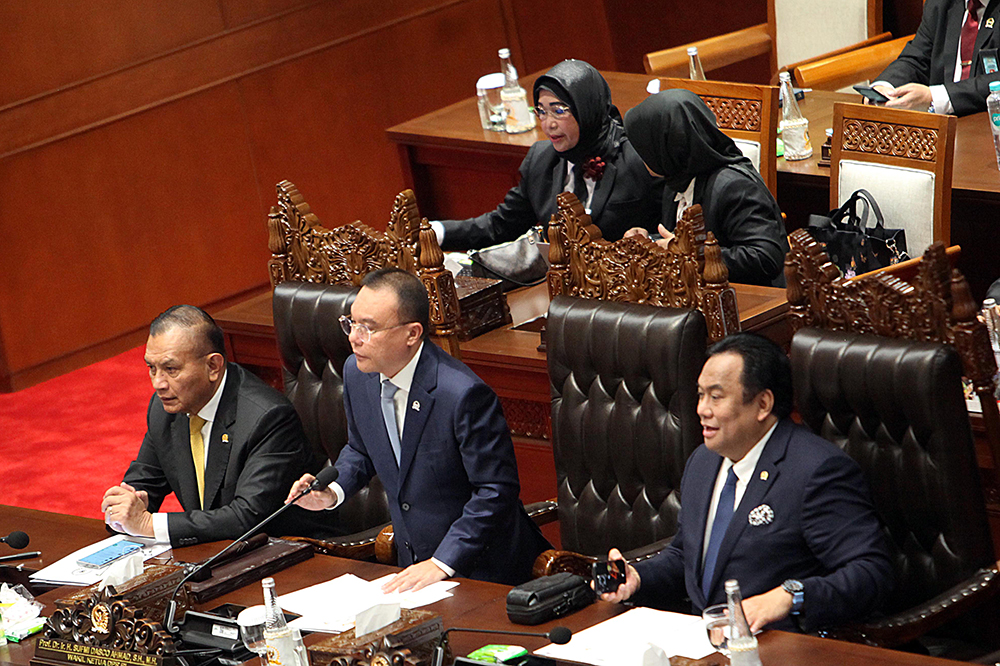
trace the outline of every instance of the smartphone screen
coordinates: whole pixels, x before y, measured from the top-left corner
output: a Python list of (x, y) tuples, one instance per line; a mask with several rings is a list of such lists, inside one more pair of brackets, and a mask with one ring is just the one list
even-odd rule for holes
[(142, 544), (125, 540), (110, 545), (78, 560), (77, 563), (82, 566), (93, 568), (101, 568), (116, 560), (128, 555), (142, 548)]
[(889, 101), (889, 98), (877, 90), (869, 86), (857, 85), (852, 87), (863, 96), (875, 102), (882, 103)]

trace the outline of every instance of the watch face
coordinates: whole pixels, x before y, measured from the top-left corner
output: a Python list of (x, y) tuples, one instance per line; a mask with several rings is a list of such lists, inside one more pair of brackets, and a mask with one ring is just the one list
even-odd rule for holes
[(793, 594), (797, 592), (803, 592), (804, 587), (801, 581), (793, 579), (790, 579), (785, 581), (782, 585), (783, 589)]

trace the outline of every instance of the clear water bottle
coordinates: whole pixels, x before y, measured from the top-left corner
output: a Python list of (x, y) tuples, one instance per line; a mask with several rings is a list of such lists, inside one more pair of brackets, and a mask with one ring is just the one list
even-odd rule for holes
[(278, 603), (274, 587), (274, 578), (269, 577), (262, 580), (265, 611), (265, 623), (264, 636), (267, 653), (267, 666), (301, 666), (292, 628), (287, 625), (283, 612)]
[(730, 633), (727, 645), (729, 652), (731, 666), (762, 666), (759, 656), (757, 639), (751, 632), (742, 608), (742, 596), (738, 582), (734, 578), (725, 582), (730, 629)]
[(782, 118), (779, 123), (784, 147), (784, 156), (786, 160), (797, 160), (806, 159), (814, 155), (809, 135), (808, 121), (802, 114), (796, 101), (789, 72), (780, 72), (780, 92), (782, 107)]
[(988, 114), (995, 150), (999, 170), (1000, 168), (1000, 81), (994, 81), (989, 84), (989, 89), (990, 93), (987, 99)]
[(687, 50), (687, 54), (689, 58), (689, 78), (692, 80), (699, 80), (704, 81), (706, 78), (699, 55), (697, 47), (689, 47)]
[(536, 124), (536, 117), (531, 111), (525, 89), (520, 86), (516, 69), (511, 62), (509, 49), (504, 48), (499, 50), (499, 56), (501, 60), (501, 71), (505, 77), (505, 83), (500, 94), (502, 102), (506, 112), (506, 132), (511, 133), (521, 133), (532, 130)]

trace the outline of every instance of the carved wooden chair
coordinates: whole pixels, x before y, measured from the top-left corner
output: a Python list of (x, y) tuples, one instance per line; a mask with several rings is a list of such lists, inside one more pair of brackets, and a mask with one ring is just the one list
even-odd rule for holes
[(707, 72), (765, 54), (769, 54), (772, 83), (776, 83), (779, 71), (791, 71), (805, 62), (827, 57), (890, 39), (892, 34), (882, 32), (882, 0), (815, 0), (805, 3), (794, 0), (768, 0), (768, 21), (745, 29), (647, 54), (643, 57), (646, 73), (662, 76), (688, 76), (687, 47), (697, 46), (703, 67)]
[[(396, 197), (386, 232), (378, 231), (359, 221), (331, 229), (323, 227), (293, 183), (283, 181), (277, 184), (278, 204), (272, 207), (268, 218), (269, 246), (273, 256), (268, 265), (272, 286), (291, 281), (358, 286), (369, 272), (387, 266), (394, 266), (416, 274), (427, 288), (430, 304), (430, 334), (440, 340), (444, 349), (453, 356), (460, 357), (459, 341), (510, 322), (510, 314), (496, 281), (480, 278), (464, 277), (458, 282), (444, 266), (444, 257), (427, 219), (421, 217), (412, 190), (405, 190)], [(483, 293), (496, 291), (496, 298), (482, 298)], [(471, 304), (464, 313), (459, 301)]]
[(679, 78), (662, 78), (661, 83), (663, 88), (682, 88), (698, 94), (715, 115), (719, 129), (733, 140), (758, 171), (772, 194), (776, 196), (776, 142), (778, 119), (778, 87), (711, 81), (695, 81)]
[[(890, 615), (874, 622), (828, 629), (826, 635), (888, 647), (905, 644), (932, 632), (955, 634), (981, 621), (997, 621), (997, 606), (991, 600), (1000, 588), (997, 565), (972, 435), (960, 380), (963, 373), (971, 380), (980, 399), (994, 470), (1000, 458), (1000, 418), (994, 396), (996, 365), (985, 325), (977, 319), (977, 308), (962, 273), (951, 268), (943, 244), (935, 243), (924, 254), (912, 284), (886, 274), (871, 274), (849, 281), (840, 276), (821, 247), (802, 229), (790, 235), (791, 250), (785, 261), (792, 327), (797, 331), (792, 343), (792, 367), (799, 412), (807, 425), (851, 455), (864, 469), (893, 554), (898, 584), (886, 610)], [(978, 640), (992, 631), (984, 629), (979, 637), (972, 631), (964, 637), (986, 649), (996, 649)], [(947, 624), (964, 613), (961, 623)]]
[(728, 284), (728, 270), (723, 262), (720, 247), (711, 232), (705, 233), (700, 204), (689, 208), (675, 229), (675, 237), (665, 249), (646, 237), (634, 236), (610, 242), (603, 239), (599, 230), (573, 193), (565, 192), (557, 196), (558, 208), (549, 225), (549, 251), (550, 269), (547, 276), (550, 299), (560, 295), (700, 310), (706, 318), (709, 340), (714, 341), (741, 330), (735, 292)]
[(864, 188), (873, 194), (885, 218), (885, 227), (905, 229), (909, 256), (919, 256), (934, 241), (950, 242), (951, 191), (956, 123), (954, 116), (893, 109), (868, 105), (836, 103), (834, 109), (830, 188), (830, 209), (837, 208), (858, 189)]

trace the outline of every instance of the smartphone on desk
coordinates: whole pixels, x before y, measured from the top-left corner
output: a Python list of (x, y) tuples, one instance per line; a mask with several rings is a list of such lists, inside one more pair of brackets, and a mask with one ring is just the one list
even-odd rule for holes
[(95, 568), (102, 568), (115, 561), (142, 549), (144, 545), (131, 541), (123, 540), (105, 547), (91, 554), (77, 560), (77, 564), (84, 567)]
[(852, 87), (857, 91), (857, 92), (872, 102), (879, 104), (883, 104), (889, 101), (890, 98), (879, 91), (869, 86), (859, 84)]

